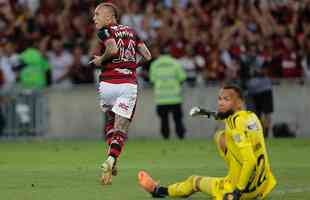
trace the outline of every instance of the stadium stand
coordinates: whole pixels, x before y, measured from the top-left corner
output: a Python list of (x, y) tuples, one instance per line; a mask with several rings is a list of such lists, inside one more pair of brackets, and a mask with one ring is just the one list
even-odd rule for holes
[[(141, 38), (146, 41), (153, 51), (168, 52), (180, 61), (188, 75), (194, 82), (189, 86), (198, 87), (227, 80), (247, 80), (261, 70), (272, 79), (274, 83), (279, 79), (295, 78), (300, 83), (305, 83), (310, 80), (310, 0), (305, 0), (190, 0), (117, 0), (113, 1), (121, 11), (120, 22), (134, 27)], [(87, 65), (90, 59), (97, 40), (92, 21), (93, 11), (96, 5), (103, 1), (93, 0), (0, 0), (0, 68), (3, 76), (1, 86), (1, 94), (13, 87), (20, 85), (28, 89), (33, 89), (50, 87), (69, 88), (77, 84), (94, 83), (96, 79), (94, 69)], [(139, 71), (141, 85), (148, 85), (148, 66)], [(36, 62), (28, 62), (24, 55), (32, 56), (36, 55)]]

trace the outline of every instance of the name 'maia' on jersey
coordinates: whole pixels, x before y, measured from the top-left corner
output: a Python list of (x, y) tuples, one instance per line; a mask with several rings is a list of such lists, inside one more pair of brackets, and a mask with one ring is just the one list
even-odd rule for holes
[(111, 25), (107, 27), (101, 28), (97, 34), (100, 40), (100, 46), (101, 56), (104, 52), (105, 48), (105, 41), (109, 39), (115, 39), (118, 48), (118, 52), (116, 57), (106, 62), (102, 68), (100, 76), (100, 80), (111, 83), (132, 83), (136, 84), (136, 72), (137, 64), (136, 57), (137, 47), (139, 43), (143, 43), (133, 29), (127, 26), (123, 25), (115, 24), (117, 25)]

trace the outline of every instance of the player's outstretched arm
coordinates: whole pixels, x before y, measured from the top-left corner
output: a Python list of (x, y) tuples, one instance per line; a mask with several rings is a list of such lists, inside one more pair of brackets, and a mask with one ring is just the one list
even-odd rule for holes
[(189, 113), (191, 117), (192, 116), (203, 116), (209, 118), (214, 117), (212, 118), (217, 119), (217, 113), (216, 111), (212, 111), (196, 106), (194, 107), (192, 107)]

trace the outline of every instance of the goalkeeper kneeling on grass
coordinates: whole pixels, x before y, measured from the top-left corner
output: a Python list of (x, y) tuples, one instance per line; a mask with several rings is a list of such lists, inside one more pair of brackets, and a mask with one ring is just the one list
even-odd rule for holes
[(262, 126), (257, 116), (253, 113), (243, 109), (243, 99), (241, 91), (237, 86), (231, 85), (225, 85), (220, 89), (218, 99), (218, 107), (217, 112), (213, 112), (197, 107), (192, 108), (190, 112), (191, 116), (200, 116), (212, 117), (218, 120), (222, 120), (225, 124), (225, 130), (219, 131), (215, 133), (215, 140), (220, 154), (227, 164), (228, 169), (228, 173), (226, 177), (191, 176), (184, 181), (167, 186), (163, 186), (154, 181), (150, 175), (144, 171), (140, 171), (138, 175), (139, 183), (142, 187), (154, 197), (187, 197), (196, 192), (202, 192), (211, 195), (213, 199), (218, 200), (260, 199), (264, 199), (272, 190), (276, 184), (276, 180), (271, 170), (264, 140)]

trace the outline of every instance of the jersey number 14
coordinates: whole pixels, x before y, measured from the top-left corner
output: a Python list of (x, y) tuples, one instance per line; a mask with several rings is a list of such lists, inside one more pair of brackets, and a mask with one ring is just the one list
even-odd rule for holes
[(128, 44), (127, 46), (123, 40), (124, 39), (118, 39), (117, 42), (117, 46), (119, 50), (119, 57), (113, 60), (114, 63), (125, 62), (136, 62), (135, 42), (135, 41), (130, 39), (128, 42)]

